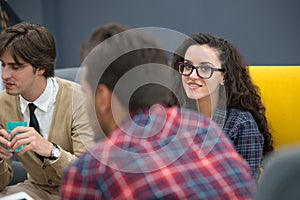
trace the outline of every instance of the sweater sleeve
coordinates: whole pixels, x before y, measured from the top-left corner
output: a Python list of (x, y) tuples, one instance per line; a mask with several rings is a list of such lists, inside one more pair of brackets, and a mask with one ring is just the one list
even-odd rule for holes
[(48, 161), (52, 167), (56, 169), (57, 174), (61, 179), (63, 172), (64, 168), (72, 162), (78, 157), (89, 149), (94, 143), (94, 133), (90, 125), (88, 115), (85, 108), (85, 99), (80, 86), (76, 84), (73, 84), (72, 99), (69, 103), (71, 103), (71, 117), (70, 130), (65, 130), (65, 132), (70, 132), (68, 139), (64, 139), (64, 141), (58, 136), (66, 135), (63, 130), (61, 133), (55, 134), (55, 138), (53, 138), (53, 142), (59, 145), (61, 151), (61, 155), (59, 159), (54, 162)]
[(1, 191), (9, 184), (13, 177), (12, 163), (11, 158), (7, 159), (3, 159), (0, 163), (0, 191)]

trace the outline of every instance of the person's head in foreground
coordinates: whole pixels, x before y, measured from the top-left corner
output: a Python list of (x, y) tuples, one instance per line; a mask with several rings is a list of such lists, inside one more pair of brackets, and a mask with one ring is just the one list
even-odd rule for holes
[(210, 34), (202, 33), (192, 35), (182, 42), (174, 54), (172, 62), (172, 67), (180, 73), (176, 75), (177, 82), (175, 87), (180, 100), (185, 102), (185, 106), (195, 108), (205, 116), (213, 119), (234, 143), (237, 150), (248, 162), (252, 169), (253, 176), (258, 179), (260, 172), (260, 164), (263, 156), (273, 150), (272, 139), (265, 113), (265, 108), (260, 97), (259, 88), (252, 82), (247, 64), (243, 57), (235, 46), (228, 41)]
[(62, 199), (244, 199), (251, 198), (255, 189), (255, 183), (248, 171), (250, 166), (239, 156), (225, 136), (215, 124), (206, 119), (197, 112), (169, 105), (169, 91), (172, 81), (172, 69), (167, 64), (167, 58), (165, 53), (153, 39), (138, 30), (128, 30), (112, 37), (102, 43), (88, 55), (84, 64), (85, 71), (82, 82), (85, 91), (93, 95), (89, 102), (94, 103), (97, 120), (107, 136), (106, 140), (101, 140), (91, 149), (65, 170), (64, 179), (61, 191)]
[[(124, 31), (128, 30), (128, 27), (124, 26), (123, 24), (115, 23), (107, 23), (97, 28), (85, 42), (81, 45), (80, 54), (80, 58), (82, 63), (85, 63), (85, 59), (94, 48), (100, 43), (114, 35)], [(91, 102), (86, 105), (89, 115), (91, 124), (95, 133), (95, 141), (97, 141), (104, 138), (105, 136), (100, 126), (99, 128), (99, 123), (97, 119), (96, 113), (94, 111), (94, 106), (95, 108), (94, 102)], [(90, 92), (91, 93), (86, 93), (86, 95), (92, 95), (87, 97), (87, 99), (91, 99), (94, 95), (94, 93)]]

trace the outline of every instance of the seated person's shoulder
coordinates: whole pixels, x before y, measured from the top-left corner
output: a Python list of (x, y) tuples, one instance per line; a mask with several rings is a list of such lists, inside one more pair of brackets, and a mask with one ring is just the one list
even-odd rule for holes
[(59, 86), (59, 88), (62, 88), (64, 90), (70, 90), (74, 91), (72, 90), (77, 91), (75, 90), (81, 91), (81, 85), (75, 82), (65, 79), (57, 77), (55, 77), (55, 79), (57, 82)]
[(17, 98), (18, 100), (18, 95), (11, 95), (7, 94), (5, 90), (0, 92), (0, 97), (1, 105), (8, 104), (16, 103)]
[(228, 112), (227, 121), (236, 121), (238, 123), (242, 123), (247, 121), (251, 121), (255, 122), (254, 118), (250, 112), (249, 111), (245, 111), (238, 109), (229, 109)]

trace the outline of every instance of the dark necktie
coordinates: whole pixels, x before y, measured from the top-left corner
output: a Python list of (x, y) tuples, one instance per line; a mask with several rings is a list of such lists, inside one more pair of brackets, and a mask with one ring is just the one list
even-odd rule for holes
[[(30, 119), (29, 126), (34, 128), (39, 134), (40, 132), (40, 130), (38, 121), (34, 113), (35, 109), (36, 109), (36, 105), (32, 104), (34, 103), (30, 103), (28, 104), (30, 113)], [(36, 153), (35, 153), (38, 158), (42, 161), (43, 161), (44, 157)]]
[(39, 134), (40, 132), (40, 130), (38, 121), (34, 113), (35, 109), (36, 109), (36, 105), (32, 104), (34, 103), (30, 103), (28, 104), (30, 113), (30, 119), (29, 126), (34, 128)]

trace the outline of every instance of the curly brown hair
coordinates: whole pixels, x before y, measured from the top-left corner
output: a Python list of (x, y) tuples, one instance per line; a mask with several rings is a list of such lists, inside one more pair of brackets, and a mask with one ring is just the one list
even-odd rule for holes
[[(263, 155), (265, 155), (273, 150), (273, 140), (265, 113), (266, 109), (262, 102), (259, 87), (254, 84), (250, 76), (248, 65), (245, 60), (236, 47), (229, 42), (221, 38), (216, 37), (211, 34), (201, 33), (197, 34), (194, 34), (187, 38), (177, 49), (173, 56), (172, 63), (172, 67), (177, 70), (177, 66), (178, 62), (183, 62), (185, 53), (191, 45), (207, 45), (212, 48), (213, 48), (219, 52), (219, 59), (221, 62), (221, 68), (225, 70), (224, 77), (224, 84), (227, 101), (227, 109), (233, 108), (248, 111), (252, 114), (264, 139)], [(177, 81), (176, 86), (176, 90), (178, 93), (174, 100), (179, 104), (180, 98), (189, 99), (184, 92), (182, 92), (183, 89), (181, 81)]]

